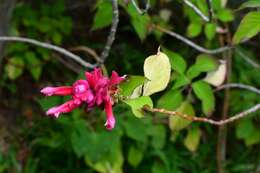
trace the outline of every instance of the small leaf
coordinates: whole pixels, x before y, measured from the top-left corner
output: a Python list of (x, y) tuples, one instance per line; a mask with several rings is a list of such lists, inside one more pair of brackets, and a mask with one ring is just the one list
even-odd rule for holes
[(215, 99), (212, 88), (211, 89), (210, 85), (203, 81), (198, 81), (192, 84), (192, 88), (195, 94), (202, 102), (202, 108), (203, 112), (207, 115), (210, 115), (213, 111), (215, 107)]
[(254, 126), (251, 120), (250, 119), (247, 119), (239, 121), (237, 126), (236, 129), (236, 134), (237, 138), (242, 139), (244, 139), (250, 137), (250, 136), (253, 132), (254, 130)]
[(148, 30), (150, 22), (150, 18), (148, 14), (140, 15), (137, 11), (135, 7), (134, 7), (132, 3), (130, 3), (127, 8), (127, 11), (131, 17), (131, 22), (136, 32), (141, 40), (144, 40), (146, 37), (148, 33)]
[(144, 113), (142, 109), (143, 107), (143, 106), (147, 105), (151, 107), (151, 108), (153, 107), (153, 103), (150, 97), (146, 96), (141, 96), (143, 97), (137, 97), (139, 98), (125, 100), (124, 102), (130, 106), (134, 115), (139, 118), (143, 117), (144, 116), (143, 113)]
[(23, 73), (24, 63), (23, 59), (21, 58), (23, 57), (14, 57), (10, 58), (8, 63), (5, 67), (5, 70), (8, 76), (11, 80), (15, 80), (18, 77)]
[(200, 23), (196, 22), (191, 22), (193, 23), (189, 24), (187, 31), (187, 35), (192, 38), (197, 36), (201, 33), (202, 27)]
[(205, 72), (212, 71), (217, 69), (218, 65), (217, 61), (211, 56), (206, 54), (201, 54), (197, 56), (195, 64), (194, 64), (188, 69), (187, 73), (187, 77), (190, 79), (192, 79), (198, 76), (201, 72)]
[(171, 68), (181, 74), (183, 74), (185, 71), (187, 67), (187, 63), (186, 62), (182, 56), (174, 52), (167, 49), (163, 48), (163, 50), (165, 53), (169, 58), (171, 64)]
[(145, 59), (144, 66), (144, 74), (147, 79), (151, 80), (144, 84), (143, 90), (143, 94), (144, 96), (148, 96), (154, 93), (164, 90), (167, 86), (169, 82), (171, 73), (171, 67), (169, 59), (164, 53), (160, 52), (159, 52), (155, 55), (149, 56), (149, 57)]
[(187, 148), (188, 149), (192, 152), (196, 151), (198, 147), (200, 141), (201, 133), (199, 128), (192, 128), (188, 130), (188, 133), (185, 139), (184, 140), (184, 144)]
[(260, 143), (260, 130), (255, 128), (250, 135), (251, 136), (248, 136), (245, 140), (246, 145), (249, 146), (253, 145), (258, 144)]
[[(183, 129), (187, 127), (191, 122), (192, 121), (188, 120), (182, 118), (178, 116), (170, 116), (169, 119), (169, 125), (170, 129), (174, 131), (178, 131)], [(190, 116), (194, 116), (195, 114), (194, 108), (193, 107), (188, 101), (184, 101), (181, 105), (176, 111), (181, 113), (186, 114)]]
[(154, 125), (150, 126), (150, 127), (148, 131), (151, 136), (151, 144), (153, 148), (158, 149), (162, 149), (164, 147), (166, 140), (166, 127), (163, 125)]
[(189, 84), (191, 82), (189, 78), (184, 75), (179, 75), (181, 76), (178, 76), (176, 80), (175, 79), (174, 84), (172, 88), (173, 90), (176, 89), (181, 88), (179, 87), (185, 86)]
[(245, 2), (237, 9), (240, 10), (246, 8), (259, 8), (260, 6), (260, 1), (258, 0), (250, 0)]
[(233, 43), (236, 44), (237, 44), (246, 39), (250, 39), (250, 38), (255, 36), (260, 30), (260, 12), (250, 12), (243, 18), (233, 38)]
[(140, 76), (131, 75), (127, 76), (126, 80), (120, 84), (120, 90), (121, 88), (120, 94), (124, 96), (130, 96), (138, 86), (144, 84), (147, 79), (145, 77), (141, 76)]
[(220, 9), (219, 11), (218, 9), (217, 15), (218, 19), (219, 19), (223, 22), (229, 22), (233, 21), (234, 17), (234, 16), (231, 10), (229, 9)]
[(216, 87), (222, 85), (225, 80), (227, 68), (226, 61), (224, 60), (223, 59), (220, 63), (220, 64), (217, 70), (208, 72), (207, 75), (203, 80), (208, 83)]
[(95, 14), (94, 21), (92, 27), (93, 30), (100, 29), (110, 25), (112, 22), (113, 11), (112, 10), (112, 6), (110, 2), (105, 0), (99, 0), (97, 4), (97, 12)]
[(127, 159), (130, 165), (134, 167), (138, 166), (141, 161), (142, 161), (143, 157), (143, 151), (141, 151), (137, 148), (133, 146), (131, 146), (128, 152), (128, 156)]
[(167, 92), (163, 95), (163, 96), (159, 98), (157, 106), (159, 108), (163, 108), (169, 110), (175, 110), (181, 103), (183, 99), (183, 97), (181, 91), (175, 90), (171, 90)]
[(39, 80), (42, 70), (41, 63), (39, 59), (40, 58), (37, 58), (35, 53), (30, 51), (29, 51), (25, 53), (25, 57), (27, 68), (28, 69), (35, 80)]
[(212, 23), (208, 23), (207, 25), (206, 23), (205, 30), (205, 34), (208, 40), (211, 40), (215, 37), (216, 33), (216, 27), (217, 29), (216, 24)]

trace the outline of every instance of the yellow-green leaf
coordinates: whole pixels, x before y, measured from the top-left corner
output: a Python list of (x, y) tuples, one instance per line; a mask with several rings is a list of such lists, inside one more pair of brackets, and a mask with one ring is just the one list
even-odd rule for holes
[(137, 97), (139, 98), (125, 100), (124, 102), (130, 106), (134, 115), (139, 118), (143, 117), (144, 115), (143, 109), (142, 111), (143, 106), (147, 105), (151, 107), (151, 108), (153, 107), (153, 103), (150, 97), (146, 96), (141, 96), (143, 97)]
[[(191, 122), (192, 121), (188, 120), (182, 118), (178, 116), (170, 116), (169, 119), (169, 126), (171, 130), (178, 131), (183, 129), (187, 127)], [(195, 114), (194, 108), (193, 107), (188, 101), (184, 101), (181, 105), (176, 111), (181, 113), (186, 114), (190, 116), (194, 116)]]
[(169, 59), (167, 55), (161, 52), (159, 52), (155, 55), (149, 56), (149, 57), (145, 59), (144, 66), (144, 74), (147, 79), (151, 80), (144, 84), (143, 90), (143, 94), (144, 96), (148, 96), (154, 93), (164, 90), (167, 86), (169, 82), (170, 78), (171, 71), (171, 67)]
[(198, 147), (200, 141), (201, 133), (200, 129), (198, 127), (196, 128), (192, 128), (188, 130), (188, 133), (185, 139), (184, 140), (184, 144), (187, 148), (189, 150), (192, 152), (196, 151), (196, 150)]

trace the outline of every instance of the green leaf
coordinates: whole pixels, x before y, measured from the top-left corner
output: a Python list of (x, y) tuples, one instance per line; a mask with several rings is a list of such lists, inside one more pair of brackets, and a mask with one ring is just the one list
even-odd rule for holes
[(145, 59), (144, 66), (144, 74), (147, 79), (151, 80), (144, 84), (143, 90), (143, 94), (144, 96), (148, 96), (154, 93), (164, 90), (167, 86), (169, 82), (171, 73), (171, 67), (169, 59), (164, 53), (160, 52), (159, 52), (155, 55), (149, 56), (149, 57)]
[(30, 51), (25, 53), (25, 57), (27, 68), (28, 69), (35, 80), (39, 80), (42, 70), (41, 63), (39, 59), (34, 52), (30, 52)]
[(121, 90), (120, 89), (120, 94), (124, 96), (129, 96), (133, 93), (134, 89), (143, 84), (144, 84), (147, 79), (145, 77), (141, 76), (130, 75), (128, 76), (127, 76), (126, 80), (119, 85), (119, 86)]
[[(169, 119), (169, 125), (170, 129), (174, 131), (178, 131), (183, 129), (187, 127), (191, 122), (191, 121), (184, 119), (178, 116), (170, 116)], [(194, 108), (193, 107), (188, 101), (184, 101), (181, 105), (176, 111), (181, 113), (186, 114), (190, 116), (194, 116), (195, 114)]]
[(147, 128), (145, 123), (141, 120), (134, 117), (129, 117), (126, 122), (125, 120), (123, 123), (125, 130), (125, 132), (127, 136), (128, 137), (141, 143), (144, 144), (147, 142), (148, 136), (148, 128)]
[(229, 9), (220, 9), (219, 11), (218, 9), (217, 15), (218, 19), (222, 21), (223, 22), (229, 22), (233, 21), (234, 17), (234, 16), (231, 10)]
[(58, 45), (60, 45), (62, 41), (62, 37), (61, 33), (57, 32), (53, 32), (52, 34), (52, 38), (51, 36), (53, 42)]
[(233, 43), (236, 44), (237, 44), (246, 39), (249, 39), (255, 36), (260, 30), (260, 12), (250, 12), (243, 18), (238, 28), (233, 37)]
[(189, 84), (191, 82), (189, 78), (184, 75), (179, 75), (181, 76), (178, 76), (176, 80), (175, 79), (174, 84), (172, 88), (174, 90), (179, 88), (183, 86), (185, 86)]
[(202, 102), (202, 108), (203, 112), (207, 115), (209, 115), (214, 111), (215, 105), (215, 99), (212, 88), (211, 89), (210, 85), (203, 81), (197, 81), (192, 84), (192, 88), (195, 94)]
[(248, 136), (245, 140), (246, 145), (249, 146), (253, 145), (258, 144), (260, 143), (260, 130), (258, 129), (254, 129), (252, 133), (251, 132), (250, 136)]
[(133, 146), (131, 146), (128, 152), (128, 156), (127, 159), (130, 165), (134, 167), (138, 166), (141, 161), (142, 161), (143, 157), (143, 151), (142, 151), (139, 149)]
[(207, 23), (205, 27), (205, 30), (204, 31), (206, 36), (208, 40), (211, 40), (215, 37), (216, 33), (216, 29), (217, 27), (215, 23)]
[(217, 69), (218, 65), (217, 61), (211, 56), (206, 54), (201, 54), (197, 56), (195, 64), (194, 64), (188, 69), (187, 73), (187, 77), (190, 79), (192, 79), (198, 76), (201, 72), (205, 72), (212, 71)]
[(5, 71), (7, 74), (9, 78), (9, 79), (14, 80), (20, 76), (23, 72), (24, 65), (24, 61), (23, 61), (22, 57), (15, 56), (15, 57), (10, 58), (8, 63), (5, 67)]
[(144, 115), (143, 109), (142, 111), (143, 106), (147, 105), (151, 107), (151, 108), (153, 107), (153, 103), (150, 97), (146, 96), (141, 96), (143, 97), (140, 97), (133, 99), (124, 100), (124, 102), (130, 106), (134, 115), (139, 118), (143, 117)]
[(151, 144), (153, 148), (158, 149), (162, 149), (164, 147), (166, 140), (166, 127), (162, 125), (151, 125), (148, 131), (149, 135), (150, 134), (152, 139), (151, 140)]
[(175, 110), (181, 103), (183, 99), (183, 97), (181, 91), (177, 90), (169, 90), (169, 91), (165, 93), (162, 97), (159, 98), (157, 105), (158, 108), (163, 108), (169, 110)]
[(112, 6), (110, 2), (106, 0), (99, 0), (97, 4), (97, 12), (95, 14), (94, 21), (92, 27), (93, 30), (100, 29), (109, 26), (112, 22), (113, 13)]
[(196, 128), (190, 128), (188, 131), (188, 133), (185, 139), (184, 140), (184, 144), (187, 148), (188, 149), (192, 152), (196, 151), (198, 147), (200, 141), (201, 133), (200, 129), (198, 127)]
[(181, 74), (183, 74), (185, 71), (187, 67), (187, 64), (183, 57), (181, 55), (169, 50), (165, 48), (163, 48), (163, 50), (165, 53), (169, 58), (171, 64), (171, 68)]
[(246, 8), (259, 8), (260, 6), (260, 1), (258, 0), (250, 0), (245, 2), (237, 9), (240, 10)]
[(89, 150), (88, 147), (92, 144), (90, 144), (93, 140), (91, 135), (90, 135), (88, 130), (84, 121), (77, 121), (77, 127), (76, 125), (74, 130), (71, 134), (71, 136), (70, 138), (73, 150), (78, 157), (80, 157), (86, 154)]
[(239, 121), (237, 126), (236, 129), (236, 134), (237, 138), (242, 139), (248, 138), (253, 132), (254, 130), (254, 126), (251, 120), (250, 119), (247, 119)]
[(216, 60), (216, 58), (215, 60), (212, 56), (205, 54), (201, 54), (197, 56), (195, 64), (198, 69), (202, 72), (206, 72), (216, 70), (218, 66), (218, 64)]
[(149, 23), (150, 25), (150, 19), (148, 15), (149, 14), (140, 15), (137, 11), (135, 7), (134, 7), (132, 3), (130, 3), (127, 8), (127, 11), (131, 17), (131, 23), (133, 26), (140, 39), (143, 40), (145, 39), (148, 33)]
[(187, 35), (192, 38), (197, 36), (201, 33), (202, 27), (200, 23), (196, 22), (193, 22), (189, 24), (187, 31)]

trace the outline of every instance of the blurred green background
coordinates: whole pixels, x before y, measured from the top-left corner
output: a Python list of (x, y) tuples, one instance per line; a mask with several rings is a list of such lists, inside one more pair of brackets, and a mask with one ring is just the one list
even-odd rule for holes
[[(110, 173), (211, 173), (224, 171), (234, 173), (260, 173), (260, 111), (256, 112), (245, 118), (228, 125), (226, 138), (220, 137), (218, 127), (203, 123), (180, 124), (185, 122), (181, 120), (172, 126), (172, 122), (165, 116), (158, 114), (148, 114), (143, 118), (137, 119), (126, 104), (118, 103), (113, 109), (118, 123), (113, 131), (107, 131), (104, 126), (105, 116), (102, 110), (95, 109), (90, 112), (79, 109), (55, 119), (46, 116), (44, 111), (53, 106), (63, 103), (68, 98), (56, 97), (45, 98), (39, 92), (42, 87), (49, 85), (71, 85), (76, 79), (83, 78), (85, 69), (78, 64), (62, 55), (46, 49), (22, 43), (9, 43), (3, 48), (1, 42), (0, 89), (0, 173), (90, 173), (95, 172)], [(105, 64), (108, 73), (115, 69), (120, 75), (128, 74), (143, 75), (143, 60), (150, 55), (155, 54), (159, 45), (165, 50), (170, 58), (180, 57), (189, 67), (195, 63), (196, 58), (200, 53), (182, 42), (151, 28), (152, 23), (168, 28), (192, 40), (198, 44), (210, 49), (225, 45), (228, 40), (226, 35), (233, 35), (243, 17), (253, 9), (249, 8), (237, 11), (238, 7), (245, 1), (233, 0), (213, 0), (214, 17), (210, 23), (205, 22), (190, 8), (180, 0), (151, 0), (151, 6), (148, 13), (139, 15), (130, 0), (121, 0), (119, 4), (120, 19), (115, 41)], [(0, 35), (7, 35), (27, 37), (61, 46), (77, 54), (88, 62), (95, 63), (95, 59), (82, 50), (82, 46), (87, 46), (100, 54), (105, 44), (112, 19), (112, 8), (110, 0), (0, 0)], [(202, 72), (189, 82), (183, 81), (184, 77), (173, 70), (170, 87), (180, 81), (177, 91), (168, 89), (153, 96), (154, 106), (174, 110), (183, 106), (182, 110), (200, 116), (203, 112), (200, 99), (191, 91), (192, 82), (204, 77), (206, 73)], [(260, 37), (258, 35), (245, 44), (237, 47), (231, 51), (230, 82), (241, 83), (260, 88), (260, 70), (245, 60), (244, 55), (252, 61), (259, 63)], [(224, 91), (213, 92), (214, 88), (207, 85), (213, 100), (214, 111), (211, 118), (220, 120), (225, 100), (229, 103), (228, 115), (233, 115), (252, 106), (260, 101), (259, 96), (248, 91), (231, 88), (228, 101), (224, 96)], [(207, 16), (208, 9), (205, 0), (193, 0), (192, 2)], [(218, 152), (217, 147), (221, 147), (225, 154), (222, 168), (218, 168), (217, 163)], [(213, 56), (217, 59), (225, 59), (228, 55), (224, 52)], [(227, 33), (222, 34), (216, 31), (222, 28), (228, 28)], [(144, 0), (138, 2), (142, 8), (146, 5)], [(219, 140), (224, 141), (224, 145), (219, 144)]]

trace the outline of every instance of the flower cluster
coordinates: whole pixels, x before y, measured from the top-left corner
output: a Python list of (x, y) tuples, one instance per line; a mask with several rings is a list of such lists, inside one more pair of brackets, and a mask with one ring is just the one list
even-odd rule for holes
[(42, 93), (47, 96), (60, 96), (71, 95), (71, 99), (63, 104), (49, 109), (46, 114), (51, 116), (58, 117), (62, 113), (67, 113), (84, 104), (87, 106), (87, 111), (96, 106), (106, 109), (105, 110), (107, 118), (105, 125), (107, 129), (111, 130), (115, 125), (115, 119), (113, 115), (112, 107), (114, 103), (113, 99), (113, 95), (117, 92), (118, 88), (118, 84), (124, 80), (124, 77), (120, 77), (114, 70), (110, 78), (103, 76), (102, 72), (100, 68), (96, 68), (91, 72), (85, 72), (86, 80), (77, 80), (72, 86), (52, 87), (46, 87), (41, 90), (41, 94)]

